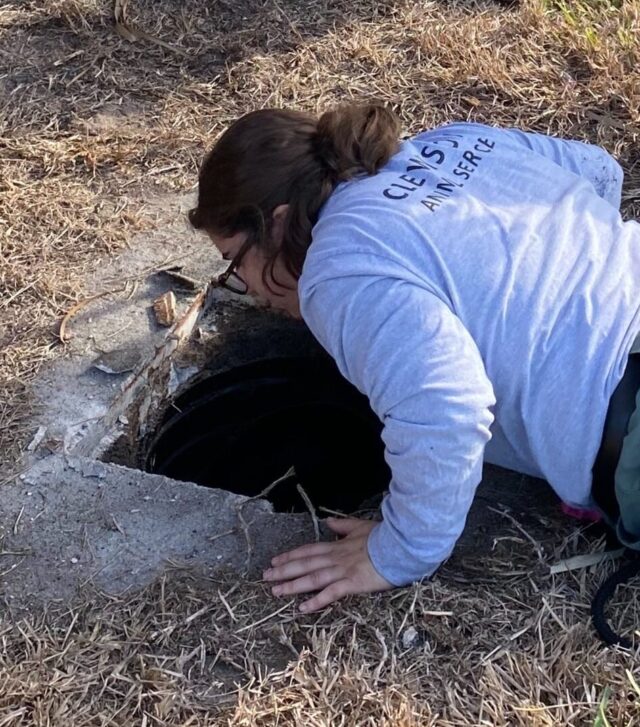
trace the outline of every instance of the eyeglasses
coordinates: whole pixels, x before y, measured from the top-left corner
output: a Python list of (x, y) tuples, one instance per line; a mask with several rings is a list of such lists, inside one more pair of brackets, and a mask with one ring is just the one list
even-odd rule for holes
[(254, 241), (249, 237), (243, 244), (238, 252), (231, 261), (226, 271), (219, 275), (217, 281), (220, 286), (230, 291), (239, 295), (246, 295), (248, 292), (248, 285), (235, 271), (240, 264), (243, 257), (251, 246)]

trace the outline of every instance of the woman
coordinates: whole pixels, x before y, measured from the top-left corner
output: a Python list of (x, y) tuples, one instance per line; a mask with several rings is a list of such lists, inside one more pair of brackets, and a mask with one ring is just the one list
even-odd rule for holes
[[(610, 399), (623, 375), (640, 323), (640, 225), (620, 219), (621, 168), (605, 151), (591, 145), (462, 122), (431, 130), (400, 143), (398, 121), (385, 107), (367, 106), (335, 109), (318, 118), (294, 111), (266, 110), (246, 114), (225, 132), (205, 160), (200, 173), (198, 204), (190, 213), (192, 225), (207, 232), (230, 266), (220, 282), (240, 293), (247, 292), (303, 320), (336, 361), (341, 373), (365, 395), (384, 425), (383, 438), (393, 478), (382, 508), (383, 522), (329, 519), (328, 524), (343, 539), (307, 545), (276, 557), (264, 575), (278, 596), (318, 591), (300, 606), (303, 611), (317, 610), (347, 594), (380, 591), (431, 575), (453, 550), (481, 476), (483, 460), (548, 480), (564, 503), (581, 508), (593, 507), (592, 468), (600, 447)], [(635, 486), (633, 455), (626, 454), (626, 483)], [(624, 514), (618, 532), (626, 534)]]

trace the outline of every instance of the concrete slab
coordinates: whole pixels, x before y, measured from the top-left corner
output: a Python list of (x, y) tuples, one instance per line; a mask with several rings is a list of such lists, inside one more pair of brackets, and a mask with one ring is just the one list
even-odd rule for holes
[[(57, 600), (70, 601), (88, 584), (113, 594), (145, 586), (169, 567), (195, 568), (206, 576), (229, 570), (248, 577), (258, 577), (273, 555), (314, 539), (311, 518), (306, 514), (275, 513), (266, 500), (253, 500), (222, 490), (198, 486), (87, 458), (52, 455), (38, 462), (30, 471), (5, 488), (0, 503), (0, 598), (19, 608)], [(496, 538), (508, 532), (512, 524), (495, 509), (506, 505), (533, 534), (557, 509), (555, 496), (542, 481), (489, 467), (452, 560), (457, 569), (470, 562), (479, 563), (495, 546)], [(329, 534), (321, 525), (323, 538)], [(549, 522), (541, 530), (549, 532)]]
[(249, 500), (229, 492), (171, 480), (167, 478), (89, 459), (52, 455), (43, 460), (14, 483), (4, 487), (0, 510), (0, 596), (19, 606), (72, 598), (89, 583), (111, 594), (146, 585), (169, 565), (198, 568), (212, 573), (223, 568), (256, 577), (275, 553), (295, 546), (313, 538), (310, 515), (274, 513), (266, 500)]

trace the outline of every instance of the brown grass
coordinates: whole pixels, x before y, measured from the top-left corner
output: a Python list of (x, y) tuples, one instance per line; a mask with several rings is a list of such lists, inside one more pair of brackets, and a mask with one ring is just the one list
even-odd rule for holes
[[(624, 214), (640, 217), (640, 5), (636, 2), (527, 0), (508, 9), (492, 2), (273, 0), (119, 1), (121, 28), (114, 27), (114, 3), (106, 0), (13, 0), (0, 5), (0, 460), (12, 466), (29, 432), (30, 383), (44, 361), (61, 353), (52, 331), (62, 312), (84, 295), (86, 273), (152, 223), (144, 204), (158, 194), (192, 189), (202, 152), (231, 119), (260, 106), (291, 106), (317, 111), (345, 99), (379, 98), (394, 105), (410, 133), (451, 119), (471, 119), (562, 134), (602, 144), (619, 157), (626, 171)], [(600, 649), (586, 623), (589, 594), (603, 569), (549, 578), (535, 568), (530, 575), (501, 576), (519, 568), (511, 547), (486, 581), (479, 576), (459, 583), (451, 572), (445, 580), (371, 599), (355, 599), (318, 617), (299, 618), (286, 610), (254, 629), (238, 630), (278, 607), (258, 585), (168, 583), (122, 600), (92, 600), (71, 611), (30, 616), (3, 626), (0, 662), (0, 725), (211, 725), (379, 725), (607, 725), (595, 715), (606, 685), (612, 689), (606, 711), (611, 725), (637, 723), (636, 693), (624, 668), (635, 669), (632, 659)], [(418, 630), (418, 645), (403, 651), (399, 638), (410, 625)], [(628, 588), (624, 601), (637, 614), (637, 594)], [(189, 616), (205, 606), (211, 610), (188, 622)], [(454, 616), (429, 616), (428, 611), (451, 611)], [(237, 695), (231, 684), (235, 678), (245, 684)], [(235, 621), (217, 591), (225, 596)]]
[[(590, 594), (601, 573), (574, 572), (553, 577), (538, 559), (538, 548), (548, 548), (548, 557), (569, 556), (580, 543), (573, 532), (553, 551), (549, 541), (533, 545), (515, 526), (483, 564), (483, 577), (468, 577), (464, 563), (449, 564), (433, 582), (371, 597), (354, 597), (319, 614), (300, 616), (293, 601), (275, 601), (261, 583), (240, 583), (233, 575), (216, 581), (175, 570), (142, 592), (120, 598), (92, 597), (75, 606), (34, 613), (0, 625), (0, 725), (235, 725), (244, 727), (365, 725), (461, 727), (465, 725), (490, 725), (494, 727), (597, 724), (599, 709), (613, 725), (634, 725), (640, 716), (639, 669), (636, 655), (606, 650), (594, 639), (586, 619)], [(613, 608), (619, 625), (637, 623), (639, 603), (635, 592), (626, 592)]]

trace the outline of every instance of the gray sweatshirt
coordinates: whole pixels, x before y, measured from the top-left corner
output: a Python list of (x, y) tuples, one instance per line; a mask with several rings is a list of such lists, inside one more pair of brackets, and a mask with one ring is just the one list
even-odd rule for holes
[(339, 185), (321, 211), (299, 284), (302, 315), (315, 336), (333, 357), (343, 375), (365, 394), (384, 425), (383, 438), (393, 479), (382, 507), (383, 520), (371, 533), (367, 548), (375, 569), (392, 584), (402, 585), (430, 574), (449, 556), (460, 534), (481, 475), (483, 460), (546, 479), (566, 503), (590, 507), (591, 470), (600, 441), (609, 398), (623, 373), (628, 352), (640, 327), (640, 224), (622, 221), (619, 211), (622, 175), (619, 165), (599, 147), (549, 137), (460, 122), (430, 131), (407, 141), (379, 173)]

